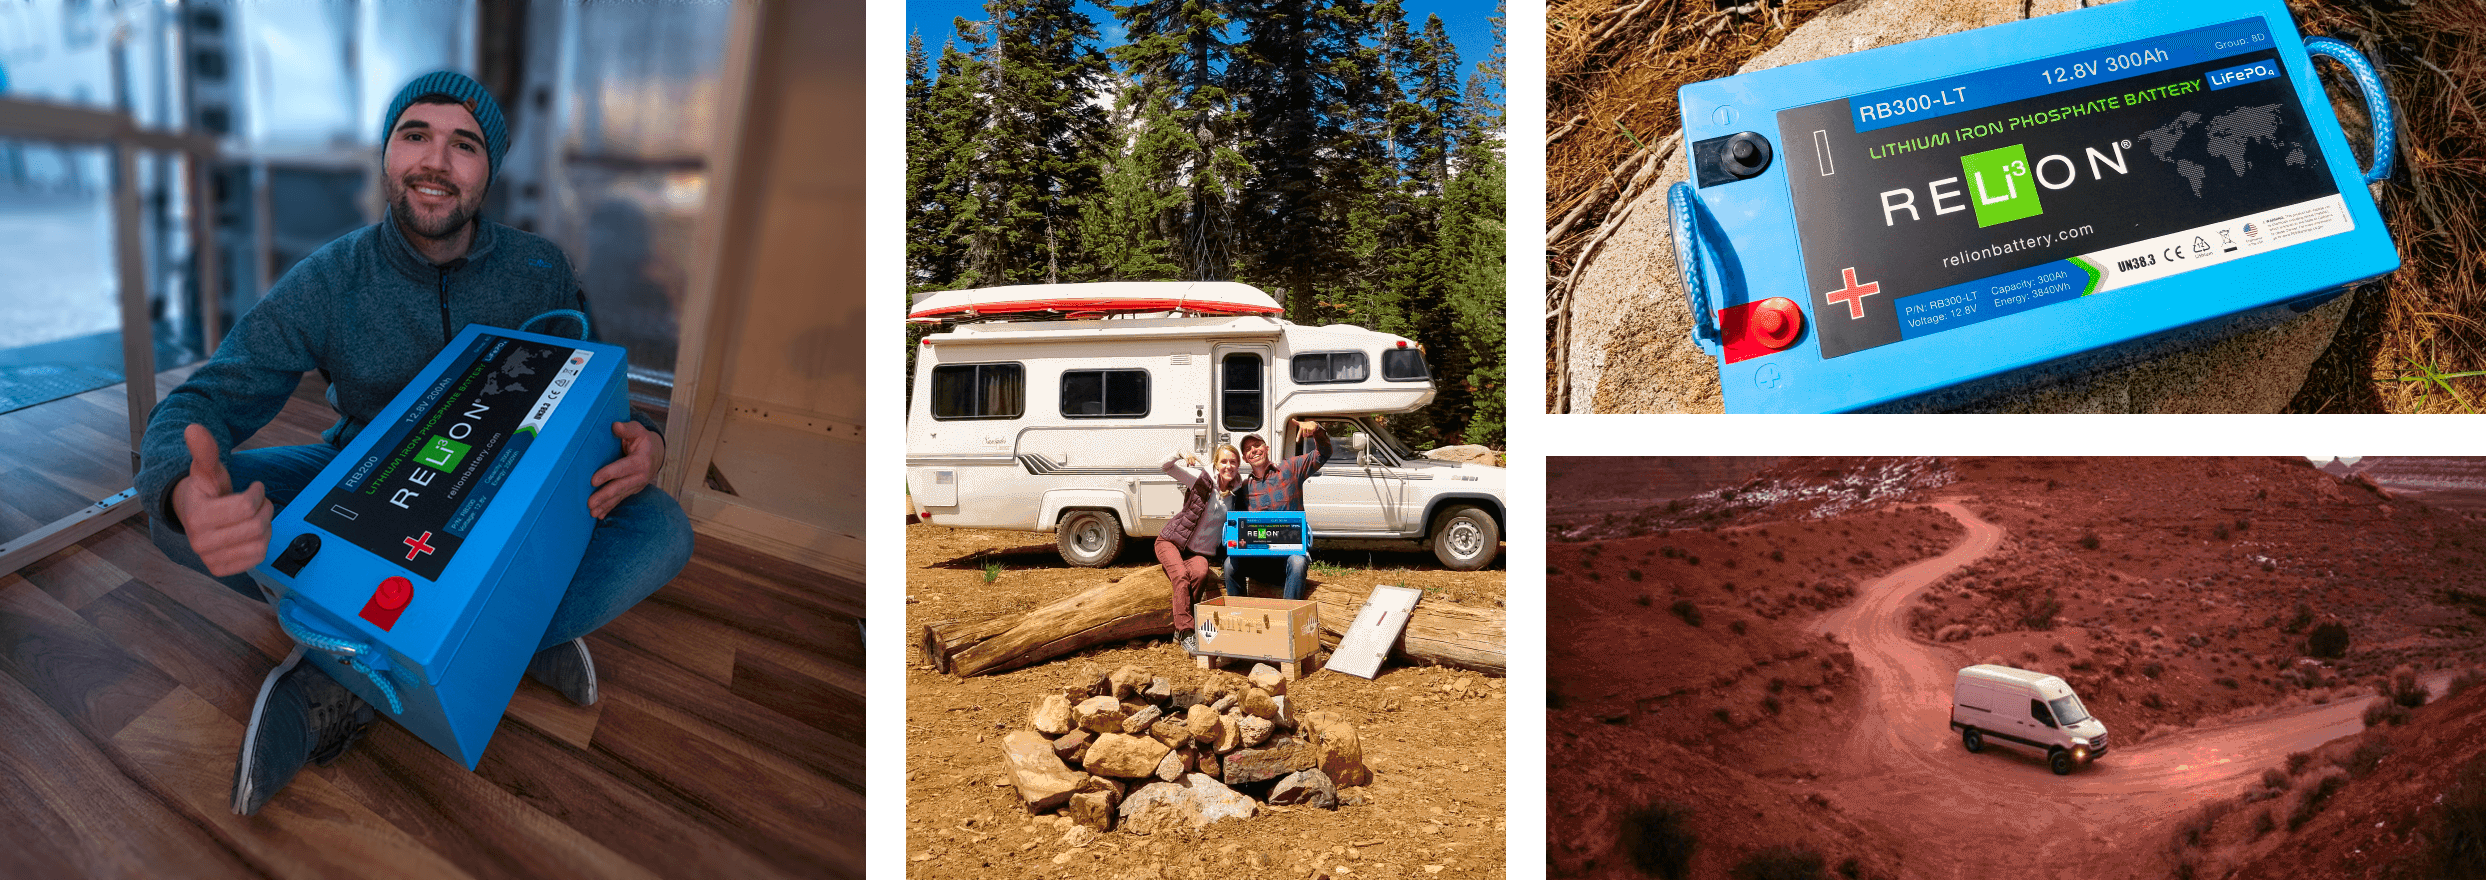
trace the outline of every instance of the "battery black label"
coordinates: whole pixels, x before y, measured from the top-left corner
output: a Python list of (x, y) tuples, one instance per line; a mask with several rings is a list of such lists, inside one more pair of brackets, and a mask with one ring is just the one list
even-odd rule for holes
[[(2147, 45), (2074, 53), (2004, 71), (1934, 83), (1945, 88), (1883, 101), (1881, 93), (1793, 108), (1778, 114), (1804, 264), (1823, 357), (1832, 358), (2203, 266), (2343, 230), (2349, 221), (2338, 190), (2276, 50), (2250, 36), (2233, 44), (2246, 50), (2162, 52)], [(2057, 90), (1980, 106), (1973, 90), (2000, 82), (2005, 73)]]
[(481, 333), (349, 472), (305, 516), (306, 521), (425, 578), (437, 580), (591, 356), (587, 351)]

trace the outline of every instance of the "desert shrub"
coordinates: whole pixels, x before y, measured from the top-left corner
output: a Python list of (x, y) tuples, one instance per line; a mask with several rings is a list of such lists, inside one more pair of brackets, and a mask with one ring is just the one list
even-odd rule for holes
[(1547, 575), (1552, 576), (1559, 576), (1563, 571), (1557, 566), (1549, 563), (1546, 568)]
[(1640, 593), (1635, 600), (1638, 605), (1644, 607), (1652, 606), (1653, 602), (1653, 597), (1648, 593)]
[(1634, 866), (1646, 874), (1671, 880), (1682, 880), (1689, 875), (1689, 864), (1700, 843), (1690, 827), (1691, 809), (1669, 801), (1658, 801), (1626, 814), (1621, 829), (1621, 844)]
[(1774, 847), (1753, 854), (1736, 865), (1729, 874), (1737, 880), (1820, 880), (1824, 877), (1825, 863), (1823, 856), (1809, 849), (1794, 847)]
[(2144, 664), (2142, 671), (2145, 676), (2154, 680), (2159, 678), (2162, 674), (2164, 670), (2163, 664), (2154, 661)]
[(2482, 681), (2486, 681), (2486, 670), (2470, 669), (2459, 673), (2447, 683), (2446, 698), (2457, 695), (2478, 684)]
[(2021, 622), (2024, 627), (2035, 630), (2051, 630), (2055, 617), (2061, 612), (2063, 605), (2053, 594), (2048, 595), (2025, 602)]
[(2404, 706), (2385, 700), (2377, 700), (2368, 706), (2363, 715), (2365, 726), (2370, 729), (2388, 724), (2397, 726), (2404, 724), (2410, 719), (2410, 710)]
[(1770, 693), (1775, 694), (1783, 692), (1785, 681), (1782, 677), (1773, 677), (1769, 680), (1767, 688)]
[(2381, 761), (2395, 751), (2389, 742), (2378, 736), (2369, 736), (2362, 740), (2349, 754), (2341, 765), (2352, 776), (2361, 778), (2371, 773)]
[(2256, 813), (2251, 825), (2252, 838), (2258, 840), (2266, 835), (2276, 827), (2276, 821), (2273, 810), (2265, 809)]
[(1765, 696), (1762, 703), (1763, 708), (1771, 715), (1776, 715), (1780, 713), (1782, 709), (1782, 704), (1777, 696), (1773, 695), (1769, 696)]
[(1587, 574), (1588, 579), (1594, 582), (1602, 582), (1601, 573), (1591, 569)]
[(2318, 814), (2329, 798), (2347, 783), (2347, 774), (2336, 770), (2327, 769), (2315, 775), (2314, 781), (2302, 789), (2295, 807), (2291, 812), (2288, 821), (2288, 829), (2294, 832)]
[(2151, 691), (2143, 696), (2140, 702), (2146, 707), (2155, 710), (2166, 708), (2165, 701), (2159, 692)]
[(2249, 520), (2243, 517), (2238, 517), (2234, 523), (2234, 531), (2241, 532), (2249, 530), (2250, 525)]
[(2223, 676), (2213, 680), (2218, 684), (2230, 689), (2240, 689), (2240, 684), (2236, 678)]
[(2089, 532), (2082, 535), (2077, 542), (2080, 547), (2087, 550), (2095, 550), (2099, 548), (2101, 542), (2099, 536), (2094, 532)]
[(2285, 633), (2292, 634), (2301, 632), (2313, 623), (2314, 619), (2313, 612), (2308, 603), (2300, 602), (2295, 607), (2294, 615), (2282, 629)]
[(1689, 625), (1700, 627), (1703, 622), (1702, 615), (1698, 607), (1688, 599), (1679, 599), (1670, 606), (1671, 611)]
[(2288, 788), (2290, 779), (2289, 774), (2277, 768), (2269, 768), (2262, 774), (2261, 781), (2267, 788), (2276, 790)]
[(1769, 558), (1774, 562), (1783, 562), (1785, 557), (1783, 550), (1774, 548), (1769, 553)]
[(2414, 671), (2404, 669), (2394, 674), (2389, 693), (2391, 701), (2403, 707), (2415, 708), (2423, 705), (2427, 697), (2427, 691), (2418, 681)]
[(2486, 876), (2486, 759), (2470, 761), (2444, 795), (2438, 815), (2439, 827), (2432, 836), (2431, 857), (2434, 862), (2432, 876), (2473, 878)]
[(2187, 848), (2199, 848), (2213, 829), (2217, 821), (2230, 806), (2230, 802), (2222, 800), (2212, 802), (2178, 825), (2176, 837), (2179, 846)]
[(1737, 619), (1730, 622), (1729, 629), (1735, 634), (1740, 636), (1746, 634), (1748, 627), (1747, 622), (1742, 619)]
[(2334, 659), (2343, 657), (2349, 647), (2350, 637), (2345, 625), (2337, 621), (2328, 621), (2314, 626), (2307, 640), (2307, 653), (2311, 656)]
[(1697, 567), (1700, 563), (1700, 558), (1696, 556), (1686, 554), (1683, 558), (1687, 565)]
[(2314, 757), (2310, 751), (2301, 751), (2289, 754), (2286, 759), (2286, 767), (2289, 774), (2294, 775), (2301, 773)]
[(1671, 559), (1676, 558), (1681, 555), (1681, 551), (1677, 548), (1671, 545), (1662, 545), (1658, 554), (1664, 558)]

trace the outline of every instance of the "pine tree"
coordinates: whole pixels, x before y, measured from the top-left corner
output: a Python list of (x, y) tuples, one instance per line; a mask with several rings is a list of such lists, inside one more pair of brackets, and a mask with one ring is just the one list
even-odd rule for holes
[(980, 97), (990, 109), (986, 125), (975, 134), (976, 163), (967, 197), (982, 204), (969, 238), (962, 286), (1077, 281), (1088, 269), (1079, 250), (1078, 207), (1093, 200), (1101, 184), (1100, 148), (1106, 132), (1104, 114), (1091, 100), (1103, 84), (1108, 64), (1094, 45), (1095, 25), (1068, 0), (991, 0), (986, 4), (989, 41), (967, 38), (982, 50)]
[(1235, 204), (1251, 168), (1236, 145), (1242, 134), (1242, 116), (1225, 81), (1234, 64), (1234, 48), (1225, 40), (1233, 12), (1226, 0), (1171, 0), (1108, 7), (1125, 26), (1128, 43), (1113, 49), (1113, 57), (1123, 65), (1130, 82), (1119, 101), (1133, 113), (1132, 151), (1136, 174), (1154, 174), (1155, 188), (1176, 197), (1163, 203), (1144, 231), (1162, 241), (1184, 278), (1204, 280), (1233, 278), (1233, 249), (1239, 240)]

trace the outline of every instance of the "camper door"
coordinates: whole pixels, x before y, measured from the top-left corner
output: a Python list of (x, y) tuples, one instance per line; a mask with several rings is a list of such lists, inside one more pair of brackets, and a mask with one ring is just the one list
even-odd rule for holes
[(1274, 444), (1282, 441), (1269, 412), (1273, 402), (1269, 372), (1270, 346), (1264, 343), (1216, 345), (1212, 347), (1216, 373), (1216, 395), (1212, 445), (1235, 444), (1247, 433), (1260, 432)]

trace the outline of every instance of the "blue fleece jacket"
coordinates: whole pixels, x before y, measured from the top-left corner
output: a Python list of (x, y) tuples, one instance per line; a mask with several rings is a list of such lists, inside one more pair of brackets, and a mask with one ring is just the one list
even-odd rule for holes
[[(282, 409), (304, 373), (317, 368), (328, 381), (327, 400), (342, 417), (322, 434), (327, 444), (341, 450), (469, 323), (512, 329), (550, 309), (586, 310), (583, 293), (564, 254), (551, 241), (480, 219), (470, 251), (461, 259), (435, 266), (414, 249), (384, 211), (381, 222), (340, 237), (293, 266), (231, 330), (214, 357), (154, 408), (142, 444), (137, 493), (151, 515), (179, 530), (170, 505), (170, 490), (192, 465), (183, 435), (186, 424), (202, 424), (213, 435), (221, 456), (268, 424)], [(576, 331), (568, 322), (549, 320), (535, 329), (557, 335)]]

